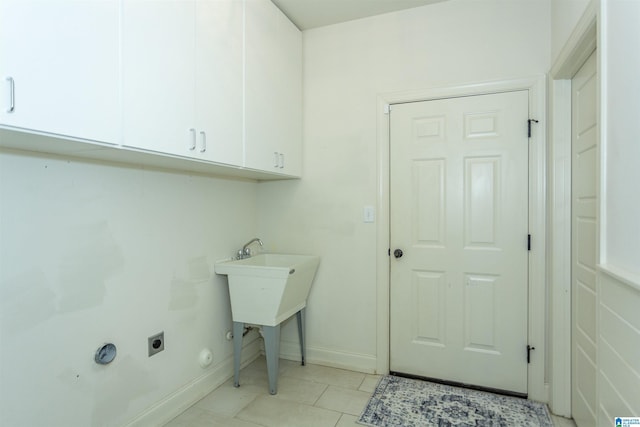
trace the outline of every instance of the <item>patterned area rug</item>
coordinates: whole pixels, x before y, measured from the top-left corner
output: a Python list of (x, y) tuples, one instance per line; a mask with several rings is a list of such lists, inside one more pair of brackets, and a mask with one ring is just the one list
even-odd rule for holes
[(424, 381), (392, 376), (385, 376), (380, 381), (374, 393), (358, 421), (359, 424), (377, 427), (421, 427), (436, 426), (440, 427), (459, 426), (526, 427), (554, 427), (545, 405), (524, 399), (450, 386)]

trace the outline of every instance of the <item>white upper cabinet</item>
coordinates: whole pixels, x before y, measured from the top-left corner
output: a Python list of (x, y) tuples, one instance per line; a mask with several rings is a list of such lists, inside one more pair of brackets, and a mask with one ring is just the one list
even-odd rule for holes
[(113, 144), (119, 144), (121, 133), (120, 86), (120, 0), (0, 0), (0, 126), (9, 129), (40, 132)]
[(123, 25), (123, 44), (124, 144), (130, 147), (241, 166), (242, 158), (242, 2), (232, 0), (153, 0), (128, 0), (124, 2)]
[[(301, 176), (302, 34), (270, 0), (0, 0), (0, 130), (9, 136), (0, 138), (0, 146), (57, 153), (72, 153), (88, 157), (157, 164), (201, 171), (208, 165), (219, 174), (227, 165), (230, 174), (269, 179), (297, 177)], [(32, 133), (28, 148), (18, 133)], [(87, 149), (85, 142), (104, 145), (104, 149)], [(44, 136), (35, 140), (33, 134)]]
[(302, 116), (302, 34), (270, 0), (246, 0), (245, 62), (245, 167), (293, 176), (301, 176)]
[(194, 23), (195, 5), (194, 1), (173, 1), (125, 0), (123, 7), (123, 145), (177, 155), (188, 155), (196, 149), (197, 132), (195, 128), (195, 85), (194, 81), (195, 59), (195, 27)]
[(196, 5), (196, 126), (200, 145), (198, 149), (202, 151), (202, 144), (206, 144), (205, 156), (210, 160), (232, 165), (242, 166), (243, 99), (243, 1), (225, 0), (199, 0)]

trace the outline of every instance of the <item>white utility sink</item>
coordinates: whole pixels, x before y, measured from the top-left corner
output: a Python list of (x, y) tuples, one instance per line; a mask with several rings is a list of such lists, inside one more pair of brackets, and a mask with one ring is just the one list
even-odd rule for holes
[[(276, 254), (260, 254), (253, 257), (219, 263), (214, 266), (216, 273), (228, 276), (233, 324), (234, 366), (234, 386), (240, 387), (239, 373), (243, 333), (246, 324), (260, 325), (265, 343), (269, 389), (270, 394), (276, 394), (280, 349), (280, 324), (296, 313), (299, 335), (302, 365), (305, 365), (305, 313), (306, 301), (320, 260), (319, 256)], [(239, 252), (243, 254), (248, 245), (254, 241), (262, 242), (256, 238), (250, 242)]]
[(305, 308), (308, 294), (320, 260), (319, 256), (282, 254), (267, 254), (258, 255), (248, 258), (219, 263), (214, 266), (216, 273), (228, 276), (233, 321), (257, 325), (276, 326), (294, 314)]

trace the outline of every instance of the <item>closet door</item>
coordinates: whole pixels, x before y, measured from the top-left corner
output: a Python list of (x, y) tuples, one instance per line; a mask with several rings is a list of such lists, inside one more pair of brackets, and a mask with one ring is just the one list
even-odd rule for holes
[(597, 110), (597, 85), (596, 54), (594, 53), (573, 78), (572, 83), (572, 415), (578, 427), (590, 427), (596, 425), (597, 406), (596, 401), (597, 352), (596, 309), (597, 292), (596, 287), (596, 265), (598, 221), (598, 164), (599, 160)]
[(527, 90), (392, 105), (390, 113), (390, 241), (391, 245), (390, 282), (390, 369), (395, 372), (502, 390), (527, 395), (528, 284), (529, 252), (527, 246), (528, 224), (528, 140), (526, 132), (529, 100)]

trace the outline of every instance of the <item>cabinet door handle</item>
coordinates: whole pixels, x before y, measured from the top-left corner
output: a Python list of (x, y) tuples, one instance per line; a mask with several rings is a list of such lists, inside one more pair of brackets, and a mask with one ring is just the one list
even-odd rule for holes
[(201, 145), (200, 152), (203, 153), (206, 151), (206, 135), (205, 131), (200, 131), (201, 139)]
[(279, 154), (278, 152), (274, 152), (274, 166), (275, 168), (279, 168)]
[(190, 128), (189, 130), (191, 133), (192, 134), (191, 143), (188, 148), (191, 151), (195, 150), (196, 146), (196, 131), (194, 128)]
[(279, 156), (280, 159), (279, 168), (282, 169), (284, 168), (284, 153), (280, 153)]
[(5, 111), (8, 113), (13, 113), (15, 109), (15, 82), (13, 78), (14, 77), (6, 77), (6, 79), (9, 83), (10, 89), (9, 95), (10, 93), (10, 103), (9, 108)]

